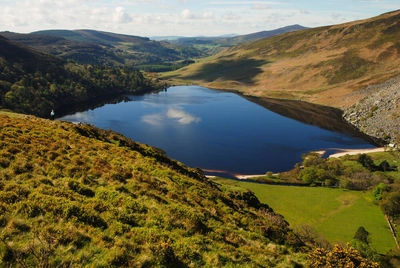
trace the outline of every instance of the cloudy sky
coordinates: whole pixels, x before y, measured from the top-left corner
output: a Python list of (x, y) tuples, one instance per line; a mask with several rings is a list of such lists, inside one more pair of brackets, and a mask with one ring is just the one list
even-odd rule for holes
[(308, 27), (313, 27), (336, 24), (376, 16), (383, 13), (400, 9), (400, 0), (283, 0), (261, 1), (238, 0), (78, 0), (0, 0), (0, 31), (11, 31), (21, 33), (27, 33), (39, 30), (52, 29), (90, 29), (142, 36), (166, 36), (170, 35), (189, 36), (215, 36), (234, 33), (239, 34), (246, 34), (266, 30), (271, 30), (288, 25), (297, 24)]

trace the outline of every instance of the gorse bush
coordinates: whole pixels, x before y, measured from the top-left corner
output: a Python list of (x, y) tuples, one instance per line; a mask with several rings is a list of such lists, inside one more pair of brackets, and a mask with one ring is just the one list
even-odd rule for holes
[[(102, 130), (86, 125), (40, 119), (32, 116), (16, 115), (12, 117), (0, 114), (0, 260), (1, 266), (34, 267), (196, 267), (267, 267), (288, 262), (284, 255), (289, 255), (300, 263), (305, 261), (305, 255), (301, 251), (303, 244), (292, 231), (282, 216), (275, 214), (271, 208), (259, 202), (252, 192), (235, 190), (227, 191), (207, 179), (199, 169), (192, 169), (167, 157), (163, 151), (128, 139), (115, 132)], [(283, 250), (278, 254), (270, 249), (279, 245)]]

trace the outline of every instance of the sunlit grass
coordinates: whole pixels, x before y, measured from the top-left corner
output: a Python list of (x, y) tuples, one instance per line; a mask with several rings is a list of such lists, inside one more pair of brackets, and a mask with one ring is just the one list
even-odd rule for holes
[(372, 193), (368, 192), (354, 191), (316, 187), (275, 186), (271, 185), (252, 183), (241, 181), (235, 182), (234, 184), (254, 192), (261, 202), (265, 203), (272, 207), (276, 213), (282, 214), (292, 227), (294, 227), (306, 224), (312, 226), (332, 243), (343, 243), (350, 242), (356, 232), (358, 227), (362, 226), (370, 232), (372, 245), (381, 253), (385, 253), (396, 246), (383, 214), (378, 206), (373, 203)]
[[(115, 132), (103, 130), (87, 125), (41, 119), (31, 116), (3, 114), (0, 120), (0, 261), (8, 267), (24, 264), (28, 267), (64, 267), (72, 265), (98, 267), (112, 266), (119, 267), (268, 267), (280, 264), (287, 267), (295, 258), (300, 264), (305, 262), (304, 253), (296, 251), (300, 242), (282, 219), (267, 208), (260, 210), (258, 201), (251, 192), (237, 189), (220, 188), (208, 180), (199, 169), (193, 169), (167, 157), (162, 150), (134, 142)], [(282, 250), (279, 254), (267, 250), (271, 244)]]

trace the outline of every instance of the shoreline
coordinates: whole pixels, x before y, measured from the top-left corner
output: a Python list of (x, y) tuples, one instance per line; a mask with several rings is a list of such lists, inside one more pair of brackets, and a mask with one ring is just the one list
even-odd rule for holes
[(328, 156), (327, 158), (335, 158), (347, 155), (355, 155), (365, 153), (382, 152), (386, 151), (384, 147), (377, 147), (377, 148), (359, 149), (335, 149), (339, 152), (337, 152)]
[[(376, 147), (378, 148), (357, 149), (344, 149), (336, 148), (334, 149), (336, 152), (325, 157), (328, 158), (336, 158), (347, 155), (355, 155), (365, 153), (382, 152), (386, 151), (384, 147)], [(235, 178), (241, 180), (245, 180), (251, 178), (264, 176), (267, 174), (232, 174)], [(314, 151), (314, 152), (319, 154), (322, 156), (328, 151), (326, 150), (321, 150), (319, 151)], [(216, 177), (211, 175), (209, 176), (206, 177)]]

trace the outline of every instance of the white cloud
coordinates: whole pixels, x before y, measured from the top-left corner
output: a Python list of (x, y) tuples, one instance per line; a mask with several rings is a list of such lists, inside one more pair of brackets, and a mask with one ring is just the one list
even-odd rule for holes
[(237, 14), (231, 13), (233, 12), (227, 12), (229, 13), (225, 13), (222, 17), (223, 19), (228, 20), (237, 20), (241, 19), (241, 16)]
[(212, 12), (207, 12), (203, 14), (203, 18), (208, 19), (214, 19), (214, 13)]
[(266, 10), (270, 8), (269, 5), (265, 4), (254, 4), (251, 8), (251, 9), (258, 10)]
[(116, 7), (113, 14), (113, 21), (120, 24), (128, 23), (132, 21), (132, 17), (126, 12), (126, 9), (120, 6), (118, 7)]
[(166, 35), (179, 35), (188, 36), (205, 35), (214, 36), (229, 33), (248, 34), (252, 27), (257, 27), (261, 30), (270, 30), (289, 25), (298, 24), (309, 27), (314, 27), (367, 18), (398, 9), (398, 0), (347, 0), (323, 1), (317, 2), (309, 0), (300, 1), (286, 0), (257, 1), (229, 0), (208, 1), (178, 0), (169, 1), (161, 0), (123, 0), (117, 1), (103, 0), (0, 0), (0, 31), (29, 32), (48, 29), (91, 29), (143, 36)]
[(193, 12), (188, 9), (184, 9), (180, 14), (181, 18), (184, 19), (199, 19), (202, 17), (197, 13)]

